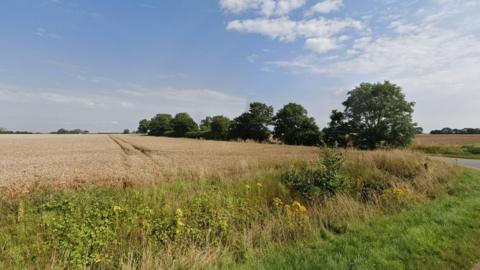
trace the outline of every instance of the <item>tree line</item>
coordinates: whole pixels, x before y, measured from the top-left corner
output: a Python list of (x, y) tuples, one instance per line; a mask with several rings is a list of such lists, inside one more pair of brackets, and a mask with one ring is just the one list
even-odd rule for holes
[(89, 132), (88, 130), (74, 129), (70, 130), (62, 128), (59, 129), (59, 130), (49, 133), (52, 134), (89, 134)]
[(0, 134), (32, 134), (32, 132), (24, 131), (11, 131), (7, 129), (3, 128), (0, 127)]
[(434, 134), (480, 134), (480, 128), (469, 128), (457, 129), (447, 128), (449, 127), (438, 130), (433, 130), (429, 133)]
[[(144, 119), (139, 122), (138, 132), (156, 136), (167, 136), (176, 137), (199, 138), (218, 140), (254, 140), (260, 142), (264, 142), (275, 139), (287, 144), (304, 145), (318, 145), (321, 141), (321, 133), (313, 118), (309, 117), (306, 110), (301, 105), (294, 103), (290, 103), (286, 105), (274, 115), (273, 107), (259, 102), (251, 103), (248, 111), (233, 119), (220, 115), (207, 117), (201, 121), (199, 126), (188, 113), (182, 112), (173, 116), (169, 114), (158, 114), (150, 120)], [(269, 127), (274, 126), (273, 132)]]
[(292, 145), (326, 145), (334, 147), (355, 147), (363, 149), (374, 149), (380, 147), (401, 147), (409, 145), (417, 132), (417, 124), (412, 122), (412, 116), (415, 103), (406, 101), (405, 97), (400, 87), (387, 81), (380, 83), (363, 83), (347, 93), (347, 99), (341, 104), (345, 107), (342, 111), (333, 110), (330, 116), (330, 121), (327, 127), (322, 130), (316, 125), (315, 119), (309, 116), (307, 111), (302, 105), (294, 103), (288, 103), (275, 113), (273, 107), (259, 102), (251, 103), (248, 111), (233, 119), (228, 118), (222, 115), (207, 117), (198, 125), (189, 114), (185, 112), (179, 113), (174, 116), (167, 114), (158, 114), (149, 120), (144, 119), (139, 122), (138, 132), (154, 136), (162, 136), (196, 138), (200, 138), (216, 140), (254, 140), (260, 142), (276, 140), (282, 143)]

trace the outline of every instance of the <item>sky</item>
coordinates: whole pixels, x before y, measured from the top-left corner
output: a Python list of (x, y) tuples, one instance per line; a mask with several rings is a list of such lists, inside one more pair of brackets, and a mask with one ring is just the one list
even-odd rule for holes
[(289, 102), (301, 103), (323, 128), (327, 123), (332, 109), (341, 109), (348, 91), (362, 82), (379, 82), (388, 80), (402, 87), (407, 99), (416, 102), (414, 121), (426, 129), (480, 127), (480, 1), (475, 0), (181, 0), (3, 0), (0, 9), (0, 128), (46, 132), (64, 128), (97, 131), (120, 131), (126, 128), (135, 129), (139, 120), (160, 113), (189, 112), (197, 122), (208, 115), (236, 116), (247, 110), (249, 102), (260, 101), (273, 106), (277, 110)]

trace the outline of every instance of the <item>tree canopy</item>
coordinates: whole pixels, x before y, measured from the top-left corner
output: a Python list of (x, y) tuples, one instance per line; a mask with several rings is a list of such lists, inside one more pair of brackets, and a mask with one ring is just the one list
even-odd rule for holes
[(268, 126), (272, 124), (273, 112), (273, 106), (268, 106), (263, 103), (255, 102), (250, 104), (250, 108), (249, 111), (244, 113), (238, 117), (233, 120), (230, 129), (230, 137), (233, 139), (241, 139), (245, 140), (250, 139), (262, 142), (268, 140), (270, 137), (271, 133)]
[(229, 129), (231, 124), (231, 120), (228, 118), (222, 115), (218, 115), (211, 118), (210, 129), (208, 136), (209, 139), (220, 140), (225, 140), (229, 138)]
[(146, 120), (148, 119), (144, 119), (139, 122), (139, 126), (137, 130), (138, 133), (147, 134), (149, 132), (150, 126), (150, 121)]
[(295, 103), (289, 103), (279, 110), (273, 119), (274, 127), (273, 136), (277, 139), (286, 144), (297, 145), (319, 145), (321, 141), (321, 134), (317, 125), (316, 124), (314, 118), (308, 117), (307, 110), (302, 106)]
[(202, 131), (207, 132), (211, 130), (212, 117), (211, 116), (207, 116), (205, 119), (201, 120), (200, 127), (199, 127), (201, 132)]
[(150, 120), (148, 127), (148, 134), (151, 135), (156, 136), (160, 136), (165, 135), (166, 132), (172, 131), (171, 120), (172, 122), (172, 116), (169, 114), (158, 114)]
[[(344, 118), (344, 121), (332, 121), (328, 128), (331, 135), (336, 134), (343, 137), (344, 135), (339, 127), (345, 128), (344, 124), (347, 123), (348, 127), (348, 139), (354, 146), (364, 149), (372, 149), (383, 146), (390, 147), (398, 147), (408, 145), (414, 137), (416, 132), (415, 125), (412, 121), (414, 103), (406, 101), (403, 93), (400, 87), (387, 81), (383, 83), (363, 83), (349, 92), (347, 99), (343, 104), (345, 107), (343, 115), (334, 115), (335, 119)], [(337, 137), (338, 141), (343, 139)], [(335, 136), (329, 139), (335, 139)]]
[(182, 137), (183, 137), (189, 132), (191, 132), (198, 131), (198, 127), (197, 123), (193, 120), (189, 114), (185, 112), (183, 112), (175, 115), (175, 116), (171, 121), (171, 126), (174, 132), (175, 136)]
[(323, 137), (324, 143), (330, 146), (337, 147), (347, 147), (349, 142), (350, 131), (350, 127), (346, 120), (345, 114), (336, 110), (333, 110), (330, 116), (330, 121), (327, 128), (323, 129), (324, 136)]

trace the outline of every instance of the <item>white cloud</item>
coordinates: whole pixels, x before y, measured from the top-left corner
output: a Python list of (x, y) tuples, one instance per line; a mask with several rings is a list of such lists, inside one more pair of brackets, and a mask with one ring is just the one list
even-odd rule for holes
[(335, 37), (348, 29), (362, 30), (363, 26), (362, 22), (349, 18), (332, 20), (321, 18), (295, 21), (284, 17), (273, 19), (262, 18), (231, 21), (227, 26), (227, 30), (249, 33), (256, 33), (268, 36), (271, 38), (287, 42), (292, 42), (300, 38), (305, 39), (305, 47), (308, 49), (318, 53), (323, 53), (332, 50), (341, 46), (343, 42), (350, 38), (345, 35)]
[(315, 4), (307, 13), (306, 11), (306, 16), (311, 16), (318, 13), (329, 13), (331, 12), (340, 10), (343, 6), (343, 0), (326, 0)]
[(220, 0), (220, 6), (225, 10), (234, 13), (239, 13), (244, 12), (250, 10), (255, 10), (260, 14), (267, 17), (274, 16), (283, 16), (288, 14), (292, 11), (300, 8), (306, 4), (306, 0)]
[[(306, 4), (306, 0), (220, 0), (220, 6), (224, 9), (233, 13), (240, 13), (249, 10), (256, 10), (260, 12), (260, 16), (254, 18), (233, 20), (228, 23), (226, 29), (232, 31), (261, 34), (284, 42), (292, 42), (302, 38), (305, 43), (305, 48), (317, 53), (324, 53), (332, 50), (341, 47), (344, 42), (351, 38), (346, 35), (341, 35), (342, 32), (352, 29), (358, 31), (363, 30), (364, 24), (360, 21), (351, 18), (333, 19), (328, 19), (321, 17), (310, 19), (293, 19), (288, 15), (291, 11), (301, 8)], [(343, 0), (328, 0), (316, 4), (308, 13), (324, 13), (340, 9), (343, 5)]]
[[(390, 80), (402, 86), (410, 99), (417, 101), (417, 120), (422, 125), (427, 122), (427, 128), (437, 128), (448, 125), (456, 127), (460, 127), (472, 125), (473, 114), (478, 114), (478, 102), (480, 95), (478, 88), (480, 84), (480, 25), (473, 23), (478, 21), (475, 16), (480, 12), (480, 1), (434, 0), (438, 5), (423, 8), (421, 13), (414, 17), (405, 18), (400, 21), (393, 13), (390, 20), (385, 23), (385, 31), (365, 32), (342, 51), (338, 51), (338, 59), (326, 60), (316, 55), (308, 54), (291, 59), (271, 61), (267, 63), (270, 67), (275, 66), (297, 73), (308, 73), (318, 75), (325, 75), (338, 78), (349, 78), (354, 83), (359, 83), (358, 79), (374, 81)], [(310, 50), (317, 48), (320, 52), (335, 47), (329, 40), (322, 40), (316, 48), (314, 41), (310, 41)], [(439, 112), (444, 112), (448, 107), (448, 113), (439, 118)]]
[(309, 49), (313, 51), (318, 53), (322, 53), (327, 52), (340, 47), (340, 46), (334, 39), (324, 38), (311, 38), (306, 40), (305, 46)]

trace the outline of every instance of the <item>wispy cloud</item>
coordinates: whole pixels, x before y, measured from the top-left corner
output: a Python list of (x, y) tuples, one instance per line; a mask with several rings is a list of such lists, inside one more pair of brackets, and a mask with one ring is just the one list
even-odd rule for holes
[[(432, 4), (416, 12), (411, 12), (411, 16), (402, 18), (392, 13), (389, 20), (383, 21), (384, 25), (373, 25), (373, 29), (388, 29), (380, 31), (366, 31), (345, 46), (344, 50), (336, 51), (335, 59), (326, 59), (316, 54), (303, 53), (292, 59), (275, 60), (266, 62), (269, 67), (276, 67), (296, 73), (304, 73), (340, 78), (359, 78), (379, 80), (390, 79), (402, 85), (409, 96), (419, 102), (419, 120), (438, 125), (449, 125), (456, 126), (463, 121), (472, 109), (471, 100), (480, 100), (478, 88), (480, 81), (479, 71), (480, 67), (480, 24), (474, 24), (476, 15), (480, 10), (480, 1), (434, 0)], [(447, 102), (454, 110), (450, 111), (448, 119), (438, 119), (438, 113)], [(331, 40), (320, 40), (318, 43), (320, 51), (335, 47)], [(458, 118), (457, 122), (449, 120)]]
[(3, 104), (19, 104), (18, 108), (34, 105), (43, 107), (42, 112), (51, 110), (55, 111), (61, 108), (65, 108), (81, 110), (86, 110), (90, 112), (96, 112), (108, 110), (109, 115), (122, 114), (127, 111), (133, 112), (137, 115), (150, 116), (161, 112), (174, 113), (183, 111), (191, 113), (198, 120), (207, 115), (222, 114), (233, 117), (243, 111), (246, 105), (246, 101), (244, 98), (209, 89), (148, 88), (136, 88), (122, 89), (101, 94), (100, 93), (94, 94), (83, 91), (73, 91), (65, 89), (54, 89), (30, 88), (25, 86), (0, 84), (0, 102)]
[(241, 13), (250, 10), (256, 11), (259, 15), (267, 17), (276, 16), (283, 16), (287, 15), (291, 12), (302, 7), (306, 4), (307, 0), (220, 0), (220, 6), (225, 10), (229, 12), (236, 13)]
[(40, 37), (44, 37), (54, 39), (62, 39), (62, 36), (60, 34), (48, 31), (44, 28), (39, 27), (39, 28), (36, 29), (35, 35), (39, 36)]

